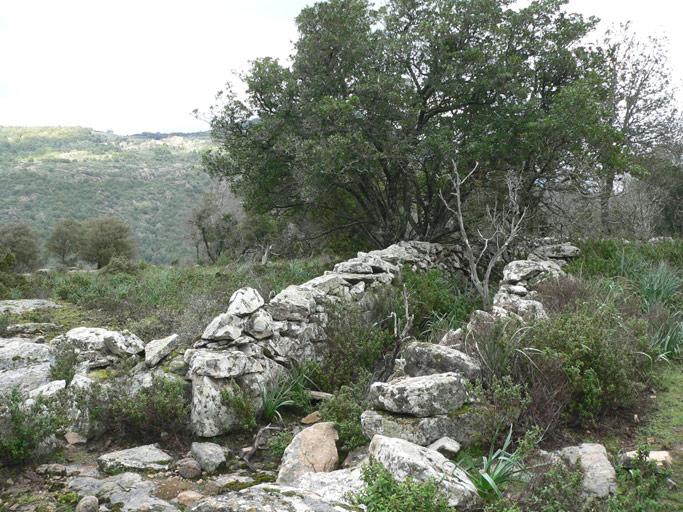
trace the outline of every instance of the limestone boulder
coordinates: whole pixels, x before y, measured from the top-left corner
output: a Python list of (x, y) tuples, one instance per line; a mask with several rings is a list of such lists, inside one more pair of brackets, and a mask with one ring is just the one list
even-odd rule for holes
[(461, 375), (451, 372), (415, 377), (406, 377), (386, 383), (376, 382), (371, 385), (368, 400), (373, 408), (386, 411), (420, 417), (445, 415), (457, 410), (469, 400), (466, 381)]
[(361, 423), (364, 434), (371, 440), (376, 434), (403, 439), (422, 446), (427, 446), (441, 438), (448, 437), (465, 446), (472, 444), (481, 430), (480, 417), (474, 410), (465, 405), (464, 409), (456, 414), (435, 416), (422, 418), (394, 414), (384, 411), (365, 410), (361, 416)]
[(61, 306), (53, 301), (40, 299), (22, 299), (18, 300), (0, 300), (0, 313), (6, 313), (19, 315), (30, 311), (59, 308)]
[(204, 499), (192, 509), (192, 512), (281, 512), (289, 511), (296, 512), (349, 512), (349, 506), (347, 502), (339, 503), (325, 501), (318, 493), (275, 484), (261, 484), (239, 491)]
[(481, 372), (481, 368), (478, 362), (474, 359), (461, 351), (442, 345), (420, 342), (412, 342), (404, 349), (404, 357), (406, 361), (405, 372), (408, 376), (414, 377), (449, 372), (459, 373), (469, 379), (476, 379)]
[(542, 261), (530, 260), (518, 260), (508, 263), (503, 270), (503, 284), (515, 284), (522, 283), (522, 285), (529, 284), (534, 284), (546, 278), (558, 278), (564, 276), (565, 274), (557, 263), (549, 260)]
[(320, 473), (329, 472), (335, 469), (339, 462), (336, 444), (338, 435), (333, 422), (321, 422), (304, 429), (295, 436), (284, 452), (277, 479), (278, 484), (295, 486), (300, 478), (307, 473)]
[(176, 334), (164, 338), (150, 341), (144, 348), (145, 354), (145, 362), (148, 367), (152, 367), (157, 365), (166, 357), (179, 347), (180, 343), (180, 337)]
[(192, 457), (198, 462), (202, 470), (206, 473), (213, 473), (226, 464), (226, 459), (224, 451), (220, 445), (213, 443), (208, 443), (193, 442), (191, 448)]
[(325, 296), (323, 292), (315, 288), (304, 286), (290, 285), (270, 300), (267, 308), (275, 320), (305, 321), (315, 311), (317, 304), (322, 302)]
[(202, 340), (215, 341), (229, 341), (238, 339), (242, 335), (243, 329), (246, 323), (246, 319), (238, 316), (227, 313), (223, 313), (214, 318), (205, 329), (202, 335)]
[(380, 464), (395, 478), (400, 481), (410, 478), (421, 482), (434, 481), (438, 482), (439, 489), (444, 493), (448, 501), (449, 506), (455, 507), (459, 510), (472, 510), (479, 502), (478, 494), (474, 485), (465, 473), (454, 464), (437, 451), (408, 442), (404, 440), (377, 435), (372, 440), (369, 447), (369, 453), (371, 458)]
[(228, 315), (232, 315), (240, 317), (252, 314), (264, 305), (264, 300), (260, 294), (255, 288), (246, 287), (238, 290), (233, 293), (229, 301), (227, 312)]
[(589, 497), (601, 498), (605, 498), (615, 493), (617, 488), (616, 474), (615, 470), (610, 462), (604, 445), (593, 443), (584, 443), (584, 444), (564, 448), (558, 451), (558, 455), (564, 460), (572, 465), (580, 467), (583, 474), (583, 490), (585, 495)]
[(157, 471), (169, 470), (173, 459), (169, 454), (159, 449), (157, 445), (151, 444), (122, 450), (102, 455), (97, 459), (98, 465), (101, 471), (108, 474), (113, 474), (130, 471), (136, 472)]

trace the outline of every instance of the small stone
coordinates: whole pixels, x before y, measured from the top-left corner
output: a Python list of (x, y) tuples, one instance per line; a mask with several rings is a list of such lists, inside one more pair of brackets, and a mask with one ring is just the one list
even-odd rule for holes
[(226, 464), (226, 460), (224, 450), (220, 445), (213, 443), (203, 443), (193, 442), (191, 448), (192, 455), (196, 460), (203, 471), (207, 473), (212, 473)]
[(99, 512), (99, 499), (95, 496), (84, 496), (78, 503), (75, 509), (75, 512)]
[(184, 458), (176, 462), (175, 468), (178, 473), (182, 478), (189, 479), (195, 479), (201, 476), (202, 470), (200, 464), (193, 458)]
[(446, 457), (451, 459), (455, 457), (459, 452), (462, 446), (458, 442), (448, 437), (442, 437), (428, 446), (428, 448), (435, 450), (440, 453)]
[(205, 497), (202, 494), (192, 490), (187, 490), (178, 494), (176, 498), (179, 504), (185, 507), (191, 507), (199, 501)]
[[(647, 458), (648, 462), (653, 462), (659, 467), (671, 467), (673, 461), (671, 455), (669, 451), (650, 451)], [(633, 461), (637, 459), (638, 455), (638, 451), (631, 451), (624, 454), (622, 458), (625, 464), (632, 464)]]
[(320, 412), (318, 411), (314, 411), (306, 416), (300, 420), (301, 423), (307, 425), (311, 425), (319, 422), (322, 421), (322, 417)]
[(36, 473), (43, 475), (62, 476), (66, 474), (66, 466), (59, 464), (44, 464), (36, 467)]
[(87, 439), (83, 436), (77, 432), (69, 431), (64, 435), (65, 441), (70, 445), (84, 444), (87, 443)]
[(309, 398), (313, 401), (323, 401), (331, 398), (334, 396), (333, 394), (320, 391), (313, 390), (309, 390), (308, 392)]

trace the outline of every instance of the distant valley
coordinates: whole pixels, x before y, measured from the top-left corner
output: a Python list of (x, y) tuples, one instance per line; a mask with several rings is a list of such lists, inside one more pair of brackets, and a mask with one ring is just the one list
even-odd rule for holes
[(31, 224), (44, 240), (56, 222), (68, 218), (83, 220), (102, 215), (112, 215), (127, 221), (131, 227), (137, 242), (140, 257), (146, 261), (156, 263), (194, 260), (195, 251), (188, 224), (192, 211), (212, 187), (211, 179), (200, 168), (201, 152), (210, 145), (209, 133), (173, 134), (147, 133), (125, 136), (78, 127), (54, 127), (34, 128), (0, 127), (0, 223), (21, 221)]

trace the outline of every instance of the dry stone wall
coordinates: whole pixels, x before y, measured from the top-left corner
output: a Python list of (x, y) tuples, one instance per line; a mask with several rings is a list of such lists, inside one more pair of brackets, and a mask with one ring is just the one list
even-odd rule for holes
[(405, 265), (418, 269), (440, 268), (452, 272), (460, 270), (460, 261), (453, 246), (414, 241), (395, 244), (385, 249), (366, 253), (360, 252), (355, 258), (339, 263), (330, 271), (302, 284), (289, 286), (266, 302), (254, 288), (244, 288), (236, 291), (230, 299), (226, 312), (218, 316), (206, 327), (201, 340), (185, 352), (184, 359), (189, 368), (187, 376), (192, 380), (192, 424), (195, 435), (210, 437), (225, 433), (240, 426), (242, 412), (230, 404), (230, 399), (250, 403), (257, 412), (262, 406), (261, 391), (276, 382), (294, 365), (324, 357), (326, 346), (325, 327), (328, 319), (326, 308), (331, 304), (342, 302), (356, 303), (369, 309), (373, 295), (377, 290), (392, 283)]

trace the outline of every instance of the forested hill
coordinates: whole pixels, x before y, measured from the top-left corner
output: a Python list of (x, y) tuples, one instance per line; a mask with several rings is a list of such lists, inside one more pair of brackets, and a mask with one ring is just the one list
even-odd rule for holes
[(60, 220), (70, 218), (83, 220), (102, 215), (113, 215), (129, 222), (137, 242), (140, 256), (148, 262), (169, 263), (175, 260), (188, 260), (194, 258), (194, 247), (189, 235), (188, 220), (192, 212), (211, 185), (210, 179), (199, 168), (201, 150), (211, 144), (207, 133), (185, 134), (168, 134), (146, 133), (126, 137), (79, 127), (60, 127), (28, 128), (0, 127), (0, 224), (21, 221), (32, 224), (43, 239), (47, 238), (53, 225)]

